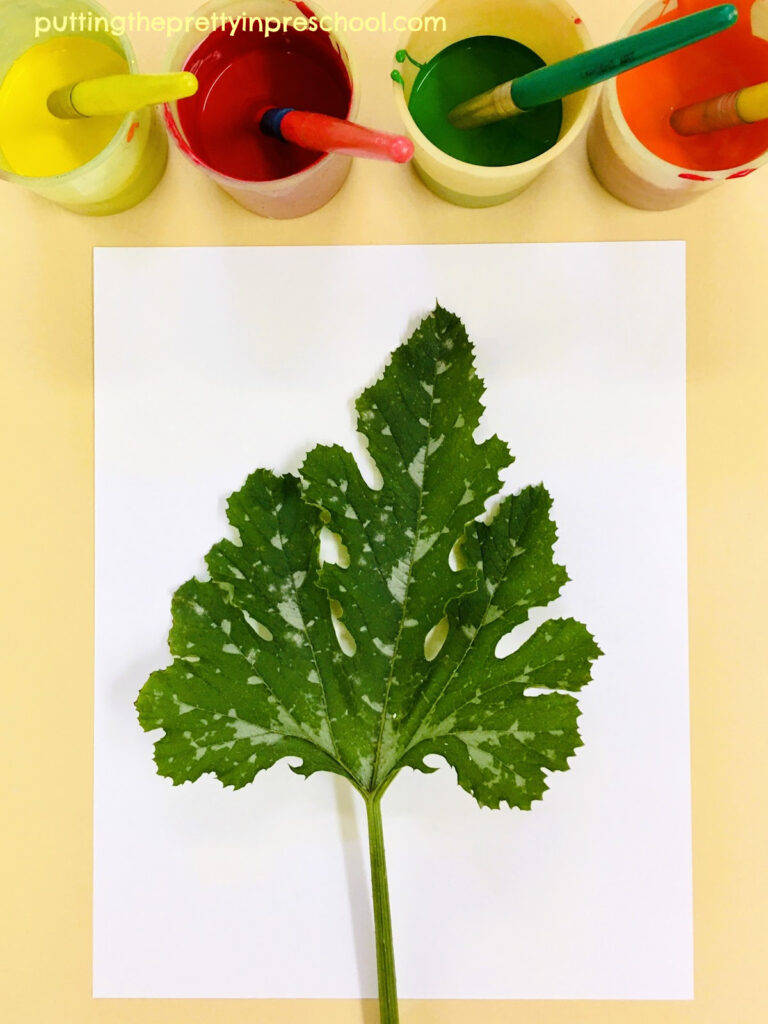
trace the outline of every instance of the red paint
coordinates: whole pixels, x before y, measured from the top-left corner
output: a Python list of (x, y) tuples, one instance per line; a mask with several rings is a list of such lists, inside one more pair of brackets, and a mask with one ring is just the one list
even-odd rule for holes
[(742, 178), (747, 176), (754, 172), (757, 168), (748, 168), (734, 173), (728, 176), (728, 180)]
[(347, 70), (328, 33), (321, 30), (300, 32), (290, 28), (264, 36), (255, 24), (253, 32), (240, 26), (232, 36), (229, 29), (214, 31), (194, 50), (184, 65), (184, 70), (194, 72), (200, 85), (196, 94), (177, 103), (178, 116), (192, 154), (211, 168), (230, 177), (247, 181), (265, 181), (286, 177), (303, 170), (320, 160), (324, 154), (300, 148), (262, 135), (255, 117), (266, 106), (293, 107), (346, 118), (351, 106), (352, 87)]
[(136, 131), (139, 127), (139, 122), (135, 120), (130, 126), (128, 132), (126, 136), (126, 140), (129, 144), (133, 139)]
[(710, 177), (700, 175), (691, 173), (680, 173), (678, 176), (679, 178), (688, 180), (697, 181), (708, 181), (715, 180)]
[(580, 17), (576, 17), (575, 19), (574, 17), (574, 24), (578, 24), (576, 25), (582, 24), (582, 20)]
[[(618, 96), (624, 116), (633, 133), (652, 153), (677, 166), (704, 171), (723, 170), (753, 161), (768, 149), (768, 122), (761, 122), (694, 136), (682, 137), (670, 126), (669, 117), (674, 109), (768, 80), (768, 42), (751, 34), (750, 15), (753, 0), (732, 0), (739, 12), (739, 21), (726, 31), (620, 75), (617, 79)], [(679, 0), (678, 6), (645, 27), (650, 28), (714, 5), (710, 0)]]

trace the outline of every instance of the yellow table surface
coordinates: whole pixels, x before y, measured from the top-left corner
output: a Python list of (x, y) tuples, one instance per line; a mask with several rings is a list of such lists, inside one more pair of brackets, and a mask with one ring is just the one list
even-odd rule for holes
[[(436, 243), (683, 239), (687, 242), (689, 543), (696, 998), (691, 1002), (403, 1002), (403, 1024), (498, 1024), (520, 1020), (533, 1024), (757, 1024), (768, 1019), (765, 957), (768, 915), (766, 794), (768, 790), (765, 579), (768, 566), (768, 330), (768, 170), (726, 185), (681, 210), (653, 214), (624, 206), (602, 190), (588, 169), (583, 138), (524, 194), (503, 207), (474, 211), (453, 207), (432, 196), (408, 169), (358, 162), (344, 190), (327, 207), (300, 221), (271, 223), (241, 209), (174, 151), (164, 180), (149, 199), (132, 211), (106, 219), (79, 218), (6, 183), (0, 183), (1, 265), (0, 452), (2, 456), (0, 630), (2, 657), (2, 706), (0, 712), (0, 1016), (10, 1024), (246, 1024), (376, 1024), (374, 1001), (196, 1001), (92, 1000), (91, 993), (93, 533), (92, 260), (93, 246)], [(388, 76), (397, 35), (357, 34), (349, 39), (362, 87), (360, 120), (394, 130), (398, 127)], [(581, 0), (577, 5), (596, 42), (608, 42), (632, 11), (632, 0)], [(167, 43), (160, 33), (132, 33), (142, 71), (160, 71)], [(413, 13), (413, 6), (387, 0), (338, 0), (339, 13)], [(187, 14), (185, 4), (171, 0), (146, 0), (134, 7), (122, 0), (111, 4), (112, 13)]]

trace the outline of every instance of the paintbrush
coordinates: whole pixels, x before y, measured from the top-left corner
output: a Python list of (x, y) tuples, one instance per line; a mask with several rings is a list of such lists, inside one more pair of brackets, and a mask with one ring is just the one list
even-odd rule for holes
[(768, 119), (768, 81), (706, 100), (675, 110), (670, 117), (670, 123), (674, 130), (682, 135), (691, 135), (715, 131)]
[(411, 159), (414, 151), (413, 143), (407, 137), (370, 129), (355, 123), (328, 115), (286, 108), (274, 107), (257, 111), (255, 119), (262, 133), (316, 152), (335, 152), (353, 156), (402, 163)]
[(738, 11), (733, 4), (724, 4), (684, 17), (576, 55), (501, 84), (456, 106), (448, 115), (450, 122), (458, 129), (469, 129), (503, 120), (574, 93), (724, 30), (738, 21)]
[(189, 72), (177, 72), (166, 74), (121, 74), (86, 80), (56, 90), (48, 97), (47, 104), (50, 113), (61, 119), (122, 115), (150, 105), (169, 102), (191, 96), (197, 91), (198, 83), (195, 75)]

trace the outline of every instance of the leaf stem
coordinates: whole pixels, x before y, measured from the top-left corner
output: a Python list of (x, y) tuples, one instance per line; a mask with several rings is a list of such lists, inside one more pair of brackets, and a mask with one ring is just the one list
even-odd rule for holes
[(399, 1024), (392, 929), (382, 823), (380, 806), (382, 791), (365, 796), (367, 816), (375, 929), (380, 1019), (381, 1024)]

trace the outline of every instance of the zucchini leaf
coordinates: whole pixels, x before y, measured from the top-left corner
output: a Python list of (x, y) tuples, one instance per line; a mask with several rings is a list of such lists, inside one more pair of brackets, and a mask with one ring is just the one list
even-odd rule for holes
[[(455, 769), (460, 785), (482, 805), (527, 808), (545, 792), (547, 773), (565, 769), (579, 742), (575, 693), (590, 680), (591, 664), (601, 652), (585, 627), (571, 618), (545, 621), (514, 653), (497, 658), (497, 643), (535, 609), (553, 602), (569, 577), (552, 558), (556, 532), (547, 491), (540, 485), (500, 499), (492, 515), (481, 518), (500, 488), (499, 472), (512, 462), (506, 444), (495, 437), (476, 443), (483, 387), (474, 370), (473, 349), (459, 318), (438, 306), (394, 353), (383, 375), (357, 399), (358, 425), (382, 482), (370, 487), (353, 456), (338, 446), (317, 446), (307, 455), (298, 477), (257, 469), (227, 503), (235, 538), (222, 540), (206, 556), (210, 580), (191, 579), (174, 594), (169, 644), (174, 663), (150, 675), (136, 702), (142, 727), (163, 732), (154, 749), (158, 772), (179, 784), (212, 772), (224, 784), (240, 788), (283, 757), (296, 759), (292, 770), (304, 775), (326, 770), (346, 777), (364, 796), (382, 793), (403, 766), (430, 771), (423, 758), (438, 754)], [(320, 541), (326, 530), (340, 539), (343, 561), (322, 561)]]

